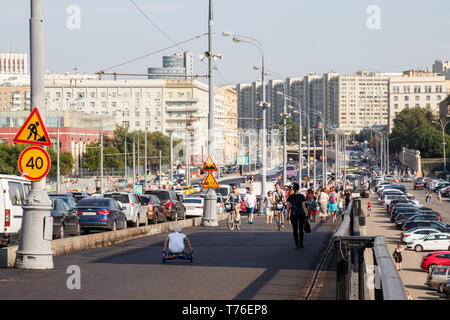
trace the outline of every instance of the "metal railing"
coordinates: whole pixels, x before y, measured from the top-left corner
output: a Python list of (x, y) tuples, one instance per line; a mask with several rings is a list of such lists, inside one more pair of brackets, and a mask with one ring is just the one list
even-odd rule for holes
[(386, 244), (386, 240), (384, 236), (360, 236), (358, 230), (355, 230), (355, 225), (365, 226), (365, 218), (361, 209), (361, 200), (352, 200), (343, 215), (343, 219), (341, 225), (333, 236), (334, 247), (336, 252), (337, 274), (337, 300), (350, 300), (350, 297), (354, 295), (352, 283), (352, 273), (355, 268), (358, 273), (358, 300), (366, 300), (366, 278), (366, 273), (364, 253), (366, 249), (372, 249), (373, 255), (375, 278), (375, 282), (373, 287), (375, 300), (407, 300), (403, 283), (396, 269)]

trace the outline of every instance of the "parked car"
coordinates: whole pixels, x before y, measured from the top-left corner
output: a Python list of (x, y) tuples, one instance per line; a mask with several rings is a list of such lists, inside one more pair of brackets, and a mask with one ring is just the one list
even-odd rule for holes
[(195, 189), (191, 186), (185, 186), (187, 187), (183, 187), (183, 190), (186, 195), (189, 195), (195, 193)]
[(31, 182), (22, 177), (10, 175), (0, 175), (0, 186), (1, 190), (0, 203), (0, 246), (4, 246), (17, 244), (19, 240), (19, 236), (22, 223), (22, 219), (23, 213), (22, 206), (27, 195), (31, 188)]
[(401, 233), (401, 235), (400, 240), (406, 243), (406, 240), (411, 241), (421, 238), (422, 238), (428, 235), (435, 234), (441, 234), (442, 232), (436, 229), (428, 228), (415, 228)]
[(403, 175), (401, 178), (401, 182), (412, 182), (412, 178), (408, 175)]
[(126, 209), (125, 214), (127, 218), (128, 223), (132, 223), (133, 225), (137, 227), (141, 224), (148, 225), (147, 210), (143, 205), (139, 199), (138, 194), (131, 192), (108, 192), (104, 194), (104, 198), (112, 198), (120, 202)]
[(421, 181), (416, 180), (416, 182), (414, 184), (414, 190), (424, 190), (424, 183)]
[(416, 213), (414, 214), (420, 213), (420, 210), (418, 208), (414, 207), (399, 207), (401, 208), (396, 208), (392, 211), (391, 216), (391, 221), (394, 222), (396, 217), (401, 214), (412, 213)]
[(192, 186), (194, 189), (196, 193), (201, 192), (202, 186), (202, 184), (200, 183), (193, 183)]
[(166, 209), (161, 203), (158, 197), (154, 195), (141, 195), (139, 197), (144, 206), (147, 208), (147, 217), (150, 223), (151, 222), (163, 222), (167, 221), (167, 214)]
[(446, 280), (443, 285), (442, 292), (443, 293), (444, 293), (448, 300), (450, 297), (450, 280)]
[(80, 235), (80, 221), (79, 217), (75, 208), (70, 208), (62, 198), (52, 198), (53, 205), (53, 209), (51, 211), (51, 215), (53, 218), (53, 237), (57, 239), (64, 238), (65, 233), (74, 236)]
[(413, 222), (408, 222), (403, 225), (402, 230), (406, 231), (413, 228), (422, 227), (428, 227), (437, 229), (443, 232), (448, 232), (449, 228), (449, 226), (440, 222), (426, 221), (411, 221)]
[(50, 198), (51, 199), (56, 199), (54, 198), (61, 199), (66, 202), (66, 203), (69, 207), (71, 209), (75, 208), (77, 203), (74, 197), (69, 193), (52, 193), (48, 194)]
[(422, 259), (421, 266), (422, 270), (426, 270), (430, 272), (432, 268), (438, 265), (441, 266), (450, 266), (450, 251), (442, 251), (440, 252), (435, 252), (426, 254)]
[(197, 196), (188, 196), (190, 197), (186, 197), (183, 199), (183, 203), (186, 209), (186, 216), (203, 216), (204, 200), (204, 198)]
[(157, 196), (164, 207), (166, 208), (167, 216), (171, 221), (178, 219), (178, 220), (185, 219), (186, 215), (186, 209), (182, 202), (180, 196), (176, 194), (173, 190), (149, 190), (144, 192), (145, 195), (153, 195)]
[(89, 197), (90, 195), (89, 193), (81, 191), (77, 192), (73, 191), (75, 192), (68, 192), (68, 194), (71, 194), (75, 200), (77, 202), (84, 198)]
[(105, 229), (113, 231), (120, 229), (127, 229), (127, 218), (124, 212), (127, 210), (125, 206), (121, 207), (118, 201), (112, 198), (88, 197), (80, 200), (77, 204), (77, 213), (80, 220), (80, 224), (81, 230), (88, 232), (92, 229)]
[(417, 213), (413, 212), (411, 213), (404, 213), (400, 214), (395, 217), (395, 223), (398, 228), (401, 229), (405, 222), (407, 222), (409, 219), (410, 218), (417, 215)]
[(446, 250), (450, 250), (450, 234), (432, 234), (416, 240), (405, 243), (408, 249), (412, 249), (417, 252), (420, 252), (425, 250), (427, 251)]
[(425, 284), (426, 285), (432, 288), (437, 290), (439, 292), (443, 292), (444, 287), (444, 283), (448, 280), (450, 280), (450, 266), (434, 266), (428, 274)]
[(437, 184), (435, 188), (434, 187), (434, 192), (438, 192), (442, 189), (446, 188), (450, 186), (450, 182), (442, 182), (438, 184)]
[(442, 197), (450, 197), (450, 186), (443, 188), (438, 191), (440, 192)]

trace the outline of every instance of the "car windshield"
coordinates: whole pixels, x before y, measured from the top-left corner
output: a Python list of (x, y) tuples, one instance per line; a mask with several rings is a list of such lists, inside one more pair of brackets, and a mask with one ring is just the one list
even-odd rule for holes
[(78, 202), (77, 207), (108, 207), (110, 202), (110, 200), (102, 198), (86, 198), (82, 199)]
[(116, 193), (118, 194), (112, 193), (114, 194), (105, 194), (104, 198), (111, 198), (115, 199), (120, 202), (126, 204), (124, 203), (129, 203), (129, 198), (128, 194), (124, 194)]

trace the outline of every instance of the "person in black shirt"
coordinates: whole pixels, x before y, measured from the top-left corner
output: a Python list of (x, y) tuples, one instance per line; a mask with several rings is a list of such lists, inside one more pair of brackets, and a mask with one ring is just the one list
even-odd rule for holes
[(303, 243), (304, 233), (304, 226), (305, 220), (310, 217), (307, 214), (308, 210), (306, 206), (307, 201), (304, 195), (299, 193), (300, 188), (298, 183), (294, 183), (293, 187), (294, 193), (288, 197), (287, 201), (288, 221), (290, 218), (293, 228), (293, 234), (295, 243), (297, 248), (300, 246), (302, 248), (304, 247)]

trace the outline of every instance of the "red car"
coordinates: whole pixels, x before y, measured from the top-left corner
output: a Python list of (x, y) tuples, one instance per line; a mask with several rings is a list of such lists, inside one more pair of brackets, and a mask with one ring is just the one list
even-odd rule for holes
[(450, 251), (444, 251), (440, 252), (434, 252), (427, 254), (424, 256), (421, 264), (421, 268), (424, 270), (430, 271), (432, 267), (437, 266), (435, 265), (444, 266), (450, 266)]

